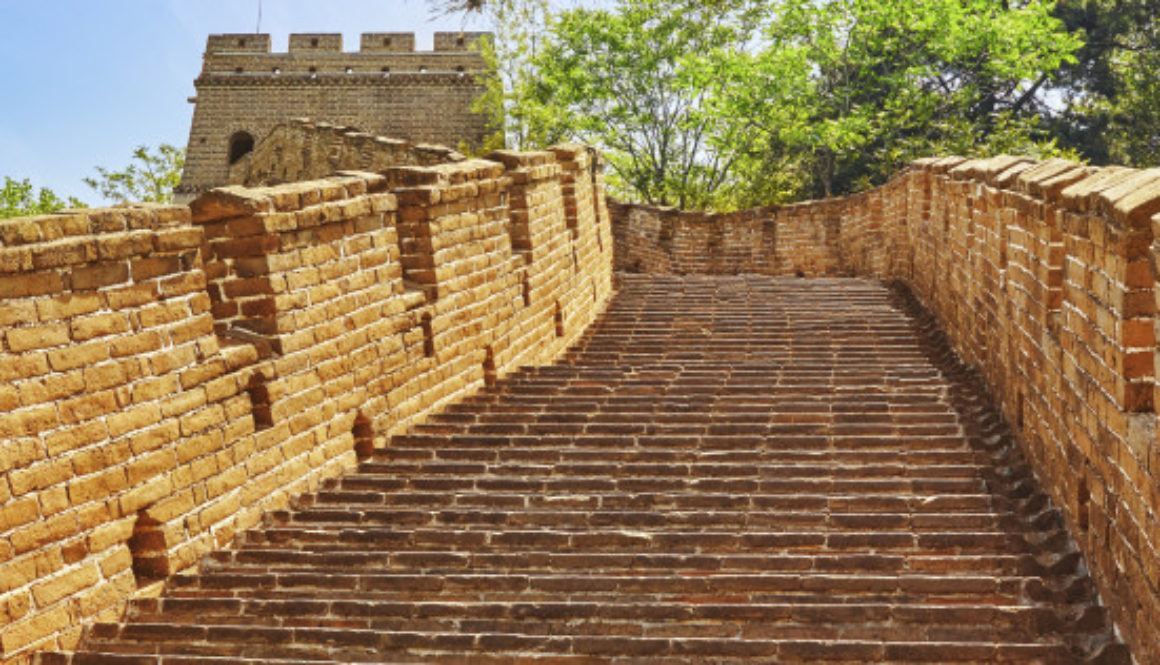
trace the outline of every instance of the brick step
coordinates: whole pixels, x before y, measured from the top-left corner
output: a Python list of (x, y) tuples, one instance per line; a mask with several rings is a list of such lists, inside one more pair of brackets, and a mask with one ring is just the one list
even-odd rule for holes
[(1016, 628), (1042, 633), (1064, 630), (1083, 632), (1102, 628), (1100, 608), (1085, 608), (1063, 617), (1054, 608), (1023, 605), (989, 605), (983, 606), (876, 603), (731, 603), (669, 604), (565, 602), (445, 602), (349, 600), (304, 597), (291, 600), (229, 597), (169, 597), (132, 600), (125, 618), (146, 623), (228, 623), (242, 625), (308, 625), (304, 622), (374, 621), (381, 619), (405, 619), (417, 622), (438, 620), (534, 622), (548, 620), (563, 622), (557, 627), (544, 623), (538, 632), (568, 628), (576, 620), (608, 622), (623, 633), (627, 627), (640, 634), (659, 628), (679, 634), (680, 625), (699, 621), (700, 625), (732, 624), (740, 636), (743, 624), (758, 623), (834, 626), (871, 625), (870, 633), (895, 628), (907, 630), (929, 626), (981, 626), (989, 629)]
[(519, 509), (551, 508), (555, 509), (574, 508), (617, 510), (734, 510), (815, 511), (832, 514), (871, 512), (897, 512), (918, 515), (933, 515), (956, 512), (987, 513), (1001, 517), (1023, 514), (1022, 509), (1009, 499), (996, 495), (982, 494), (917, 495), (887, 494), (858, 495), (787, 493), (778, 494), (703, 492), (693, 494), (624, 492), (576, 494), (549, 494), (496, 491), (459, 493), (431, 492), (427, 493), (331, 489), (300, 497), (294, 503), (295, 508), (324, 507), (339, 505), (444, 508), (479, 508), (483, 507)]
[(812, 528), (831, 531), (871, 529), (886, 532), (904, 531), (913, 533), (1000, 530), (1011, 533), (1038, 532), (1040, 528), (1014, 516), (1006, 518), (989, 513), (965, 513), (918, 514), (883, 512), (828, 513), (812, 511), (783, 511), (756, 509), (744, 511), (711, 510), (659, 511), (602, 509), (598, 510), (526, 510), (368, 508), (344, 507), (322, 507), (275, 511), (267, 515), (267, 525), (341, 528), (352, 525), (439, 526), (470, 528), (482, 526), (490, 528), (640, 528), (655, 529), (732, 528), (741, 532), (754, 528), (771, 529)]
[(222, 590), (228, 593), (307, 593), (315, 589), (329, 593), (345, 592), (370, 597), (393, 597), (399, 595), (411, 600), (426, 593), (445, 600), (452, 596), (488, 598), (533, 597), (549, 601), (554, 594), (576, 600), (599, 596), (611, 598), (638, 595), (669, 602), (703, 602), (726, 595), (750, 601), (823, 597), (834, 603), (880, 600), (898, 602), (963, 602), (1019, 604), (1025, 599), (1060, 600), (1072, 592), (1066, 579), (1050, 583), (1038, 576), (1000, 576), (989, 573), (922, 574), (905, 571), (888, 574), (879, 573), (745, 572), (696, 571), (682, 576), (659, 570), (645, 576), (634, 571), (554, 571), (520, 574), (474, 569), (469, 571), (375, 572), (325, 568), (270, 570), (243, 566), (236, 569), (221, 567), (198, 574), (181, 574), (170, 579), (170, 595), (188, 595), (191, 591)]
[(271, 526), (243, 534), (241, 542), (248, 545), (274, 544), (283, 547), (290, 543), (300, 546), (328, 545), (334, 548), (351, 547), (383, 547), (491, 552), (539, 550), (545, 548), (571, 548), (610, 552), (743, 552), (756, 551), (768, 553), (825, 550), (841, 553), (888, 551), (892, 553), (916, 553), (920, 552), (1021, 554), (1030, 552), (1032, 548), (1022, 535), (1000, 531), (904, 533), (869, 531), (846, 531), (839, 533), (822, 530), (679, 531), (647, 532), (639, 530), (563, 529), (516, 530), (452, 530), (444, 528), (416, 529), (381, 527), (346, 527), (339, 529)]
[(743, 657), (777, 658), (777, 662), (815, 662), (819, 660), (842, 660), (850, 662), (910, 662), (973, 663), (1018, 662), (1076, 663), (1078, 654), (1065, 645), (1016, 642), (905, 641), (799, 639), (795, 640), (725, 637), (653, 637), (582, 635), (530, 635), (521, 633), (394, 631), (348, 628), (279, 627), (151, 624), (98, 624), (90, 632), (91, 649), (119, 647), (132, 654), (136, 641), (153, 653), (221, 655), (232, 647), (233, 655), (244, 657), (292, 657), (306, 660), (337, 656), (347, 662), (382, 662), (382, 657), (403, 654), (443, 656), (477, 654), (521, 656), (525, 654), (640, 658)]
[(826, 452), (853, 454), (864, 453), (893, 454), (903, 456), (937, 453), (971, 453), (975, 450), (963, 435), (907, 438), (880, 434), (835, 436), (822, 431), (815, 424), (782, 425), (783, 431), (773, 435), (685, 435), (677, 433), (647, 433), (548, 435), (529, 435), (525, 426), (513, 426), (509, 432), (430, 434), (415, 433), (395, 436), (389, 447), (448, 449), (483, 448), (497, 451), (505, 448), (566, 450), (575, 449), (647, 450), (652, 449), (701, 451), (706, 455), (716, 451), (777, 452), (790, 455), (820, 454)]
[(899, 465), (912, 468), (943, 468), (956, 466), (969, 467), (976, 472), (994, 469), (994, 462), (985, 452), (966, 450), (801, 450), (773, 448), (763, 449), (714, 449), (652, 447), (633, 448), (584, 447), (578, 444), (566, 448), (509, 446), (496, 448), (435, 446), (403, 447), (396, 445), (375, 451), (371, 461), (378, 463), (405, 462), (511, 462), (547, 464), (588, 462), (675, 463), (814, 464), (854, 466), (861, 465)]
[(854, 479), (911, 480), (915, 482), (962, 480), (978, 484), (988, 469), (979, 465), (934, 465), (874, 464), (852, 465), (839, 462), (790, 463), (768, 462), (733, 462), (709, 460), (686, 462), (634, 462), (593, 460), (579, 462), (542, 463), (504, 460), (495, 462), (425, 460), (364, 461), (359, 470), (365, 474), (394, 475), (402, 477), (447, 476), (468, 479), (477, 476), (496, 478), (511, 477), (532, 480), (539, 478), (583, 478), (590, 477), (606, 479), (631, 478), (690, 478), (694, 479), (725, 478), (840, 480)]
[(959, 555), (926, 553), (910, 555), (869, 553), (863, 554), (730, 554), (608, 553), (602, 552), (564, 553), (532, 550), (508, 553), (490, 553), (432, 550), (408, 551), (359, 550), (351, 548), (332, 550), (322, 546), (312, 549), (282, 549), (256, 547), (212, 552), (205, 561), (205, 571), (227, 567), (262, 566), (269, 570), (303, 568), (309, 566), (347, 569), (412, 569), (453, 572), (469, 569), (496, 570), (505, 573), (536, 573), (546, 571), (593, 571), (604, 572), (631, 571), (642, 575), (657, 571), (676, 573), (749, 572), (880, 573), (951, 574), (978, 574), (984, 572), (999, 576), (1037, 576), (1059, 578), (1077, 574), (1079, 558), (1075, 553), (1050, 555), (1011, 554)]
[(596, 436), (619, 436), (629, 440), (642, 439), (656, 447), (659, 439), (680, 437), (706, 439), (717, 437), (734, 439), (731, 446), (740, 447), (743, 439), (758, 438), (765, 440), (758, 448), (792, 448), (792, 440), (787, 443), (780, 441), (782, 436), (798, 434), (824, 437), (831, 448), (842, 449), (847, 445), (855, 446), (867, 439), (893, 439), (898, 449), (922, 449), (923, 440), (932, 439), (934, 445), (951, 445), (949, 439), (959, 439), (961, 448), (964, 432), (958, 424), (934, 425), (901, 425), (894, 422), (879, 423), (867, 422), (846, 425), (829, 419), (796, 415), (779, 420), (757, 423), (736, 421), (716, 422), (679, 417), (656, 416), (656, 422), (647, 423), (638, 418), (606, 419), (589, 422), (567, 422), (548, 417), (538, 421), (535, 417), (517, 418), (509, 421), (466, 424), (434, 421), (412, 427), (413, 434), (453, 438), (468, 437), (531, 437), (535, 436), (574, 437), (581, 446), (589, 438)]
[(552, 476), (533, 477), (481, 475), (464, 477), (451, 474), (434, 476), (407, 476), (367, 473), (342, 478), (338, 487), (347, 490), (400, 491), (458, 493), (478, 491), (493, 491), (573, 495), (579, 493), (663, 493), (688, 492), (777, 494), (828, 493), (841, 495), (900, 494), (962, 494), (977, 495), (986, 491), (987, 480), (979, 478), (862, 478), (840, 479), (801, 477), (803, 478), (659, 477), (627, 475), (623, 477), (591, 476), (556, 477)]
[(743, 639), (874, 639), (892, 642), (918, 638), (940, 641), (988, 642), (1025, 639), (1024, 634), (1090, 634), (1106, 629), (1106, 618), (1099, 608), (1062, 617), (1046, 607), (934, 605), (871, 603), (849, 604), (644, 604), (561, 602), (528, 603), (436, 602), (406, 602), (304, 599), (286, 600), (219, 598), (173, 598), (135, 602), (125, 618), (145, 624), (340, 628), (440, 632), (498, 632), (534, 635), (623, 635), (647, 637), (737, 637)]

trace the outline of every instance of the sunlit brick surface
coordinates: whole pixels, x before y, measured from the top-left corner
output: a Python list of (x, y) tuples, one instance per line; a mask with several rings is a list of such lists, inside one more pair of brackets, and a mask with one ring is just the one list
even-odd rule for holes
[(623, 276), (620, 292), (601, 321), (557, 365), (517, 372), (391, 441), (388, 448), (243, 536), (235, 549), (211, 554), (198, 572), (172, 578), (162, 598), (135, 600), (124, 623), (97, 624), (76, 656), (45, 656), (44, 662), (92, 663), (339, 662), (585, 663), (900, 662), (1127, 663), (1126, 651), (1113, 638), (1079, 556), (974, 376), (957, 363), (926, 314), (905, 295), (877, 282), (849, 279)]

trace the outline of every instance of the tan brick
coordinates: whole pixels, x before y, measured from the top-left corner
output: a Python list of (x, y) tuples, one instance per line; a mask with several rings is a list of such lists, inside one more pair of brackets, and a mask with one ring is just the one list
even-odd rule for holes
[(166, 449), (163, 449), (135, 457), (126, 466), (127, 477), (130, 485), (134, 485), (159, 476), (176, 467), (177, 461), (173, 451)]
[(101, 501), (112, 498), (129, 486), (126, 478), (125, 471), (121, 468), (109, 469), (71, 480), (68, 484), (70, 499), (74, 505), (80, 505), (92, 501)]
[(60, 605), (43, 612), (33, 614), (29, 617), (0, 629), (0, 644), (6, 654), (14, 653), (50, 635), (67, 627), (71, 624), (71, 620), (68, 609), (65, 605)]
[(92, 420), (74, 426), (59, 429), (44, 437), (46, 449), (50, 456), (56, 456), (91, 445), (108, 438), (109, 432), (104, 420)]
[(127, 543), (133, 532), (134, 525), (137, 518), (135, 510), (131, 516), (101, 524), (90, 531), (87, 537), (88, 549), (95, 553), (104, 551), (110, 548)]
[(64, 282), (60, 273), (52, 271), (45, 272), (23, 273), (16, 275), (0, 275), (0, 299), (11, 299), (60, 293), (64, 288)]
[(83, 342), (98, 337), (128, 332), (130, 328), (127, 315), (119, 313), (110, 313), (74, 319), (71, 323), (72, 337), (77, 342)]
[(66, 348), (50, 351), (47, 356), (49, 365), (56, 371), (66, 371), (96, 364), (109, 359), (109, 344), (103, 341), (98, 340), (82, 344), (72, 345)]
[(107, 442), (99, 446), (93, 446), (76, 452), (71, 458), (75, 476), (84, 476), (102, 471), (123, 464), (131, 458), (132, 454), (129, 443), (124, 440)]
[(52, 324), (26, 328), (19, 328), (8, 330), (5, 336), (9, 350), (13, 352), (19, 352), (60, 346), (69, 343), (69, 327), (62, 324)]
[(50, 543), (62, 541), (77, 534), (78, 528), (76, 516), (70, 512), (55, 515), (43, 520), (15, 529), (10, 536), (11, 542), (16, 552), (21, 554), (39, 549)]
[(95, 565), (91, 563), (65, 572), (32, 586), (32, 594), (39, 607), (46, 607), (81, 590), (95, 585), (100, 580), (100, 575)]
[(99, 263), (87, 267), (74, 269), (71, 274), (70, 287), (75, 290), (94, 290), (129, 281), (129, 265), (127, 261)]
[(75, 294), (68, 293), (49, 298), (36, 300), (36, 310), (40, 320), (45, 321), (52, 321), (90, 314), (99, 310), (102, 303), (101, 297), (94, 293)]
[(160, 406), (154, 403), (149, 403), (108, 416), (107, 420), (110, 437), (120, 437), (132, 431), (142, 429), (161, 421), (162, 415)]
[(108, 390), (71, 399), (58, 404), (62, 423), (71, 424), (99, 417), (116, 411), (119, 407), (114, 391)]

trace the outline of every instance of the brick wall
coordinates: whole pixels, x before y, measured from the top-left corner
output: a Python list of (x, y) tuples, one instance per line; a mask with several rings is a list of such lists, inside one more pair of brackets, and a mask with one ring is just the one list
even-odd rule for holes
[(444, 146), (416, 144), (404, 140), (371, 135), (354, 129), (306, 119), (296, 119), (278, 124), (247, 154), (229, 168), (229, 185), (264, 186), (324, 178), (340, 171), (354, 170), (380, 172), (394, 166), (409, 165), (428, 166), (465, 160), (464, 155)]
[(1160, 455), (1155, 412), (1160, 396), (1155, 374), (1160, 258), (1160, 171), (1089, 167), (1061, 160), (1037, 162), (1015, 157), (969, 160), (954, 158), (920, 160), (880, 188), (846, 198), (724, 215), (709, 215), (613, 204), (616, 267), (651, 272), (753, 272), (776, 275), (856, 275), (902, 280), (936, 314), (959, 355), (983, 374), (1007, 419), (1018, 429), (1027, 455), (1067, 521), (1121, 630), (1140, 663), (1160, 662)]
[(187, 568), (289, 499), (352, 466), (374, 443), (521, 365), (549, 362), (581, 334), (611, 293), (611, 237), (598, 164), (584, 147), (562, 146), (543, 153), (510, 154), (431, 167), (397, 167), (382, 174), (356, 173), (268, 188), (227, 187), (199, 198), (192, 206), (138, 206), (8, 220), (0, 223), (0, 467), (0, 662), (25, 662), (37, 649), (72, 647), (86, 622), (117, 617), (127, 599), (162, 575)]

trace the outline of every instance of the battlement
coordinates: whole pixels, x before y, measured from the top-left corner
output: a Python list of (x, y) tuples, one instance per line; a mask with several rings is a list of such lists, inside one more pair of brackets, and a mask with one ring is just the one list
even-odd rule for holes
[(225, 53), (269, 53), (271, 49), (271, 39), (269, 34), (218, 34), (209, 36), (207, 41), (206, 54)]
[(425, 54), (479, 52), (479, 40), (490, 37), (491, 33), (476, 31), (459, 31), (455, 32), (434, 32), (433, 51), (417, 51), (415, 32), (368, 32), (361, 35), (359, 52), (343, 52), (343, 35), (339, 33), (296, 33), (289, 36), (288, 53), (272, 53), (271, 36), (265, 33), (235, 33), (208, 35), (205, 56), (228, 54), (265, 54), (276, 57), (292, 54), (348, 54), (418, 53)]

